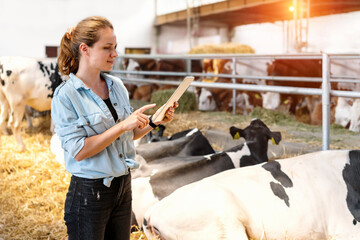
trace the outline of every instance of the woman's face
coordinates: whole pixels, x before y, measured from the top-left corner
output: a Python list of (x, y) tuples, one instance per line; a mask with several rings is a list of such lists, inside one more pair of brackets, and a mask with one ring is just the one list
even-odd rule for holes
[(112, 70), (114, 62), (114, 60), (118, 55), (116, 51), (117, 44), (116, 37), (112, 29), (110, 28), (104, 28), (99, 31), (99, 35), (100, 37), (98, 41), (91, 47), (89, 47), (89, 58), (91, 66), (101, 71), (108, 71)]

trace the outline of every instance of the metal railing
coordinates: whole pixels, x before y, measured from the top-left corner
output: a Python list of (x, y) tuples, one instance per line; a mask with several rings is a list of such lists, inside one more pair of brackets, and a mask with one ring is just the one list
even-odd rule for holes
[[(149, 83), (172, 85), (179, 85), (180, 81), (174, 81), (133, 77), (128, 77), (128, 74), (141, 76), (148, 75), (183, 77), (190, 75), (197, 77), (219, 77), (232, 79), (232, 83), (214, 83), (195, 81), (190, 85), (196, 87), (231, 89), (233, 90), (233, 113), (236, 114), (236, 90), (242, 90), (264, 92), (270, 92), (292, 94), (311, 95), (322, 96), (322, 150), (329, 150), (330, 128), (330, 96), (356, 98), (360, 98), (360, 92), (348, 91), (332, 90), (330, 83), (335, 82), (343, 82), (360, 83), (360, 78), (345, 76), (331, 76), (330, 71), (330, 62), (332, 59), (341, 60), (346, 60), (353, 59), (360, 60), (360, 55), (354, 55), (328, 54), (324, 53), (322, 54), (297, 54), (275, 55), (234, 54), (220, 54), (172, 55), (142, 55), (138, 54), (124, 55), (119, 56), (118, 59), (121, 63), (123, 59), (153, 59), (157, 60), (164, 59), (183, 59), (186, 63), (186, 70), (183, 72), (144, 71), (128, 71), (123, 69), (113, 70), (110, 73), (121, 77), (124, 82)], [(267, 60), (271, 61), (277, 59), (315, 59), (322, 60), (322, 78), (314, 77), (291, 77), (271, 76), (261, 75), (257, 76), (251, 75), (241, 75), (237, 74), (236, 64), (238, 60)], [(196, 60), (202, 60), (205, 59), (230, 59), (232, 62), (232, 74), (219, 74), (192, 72), (191, 65), (191, 61)], [(322, 88), (308, 88), (264, 85), (244, 84), (237, 84), (236, 79), (268, 80), (283, 81), (297, 81), (322, 82)]]

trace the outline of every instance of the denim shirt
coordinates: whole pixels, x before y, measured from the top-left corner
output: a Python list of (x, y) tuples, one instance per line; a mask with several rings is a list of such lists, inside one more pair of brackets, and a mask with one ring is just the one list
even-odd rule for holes
[[(135, 156), (135, 148), (133, 140), (133, 131), (124, 132), (120, 137), (99, 153), (93, 156), (78, 162), (74, 158), (83, 147), (86, 138), (95, 135), (100, 134), (116, 124), (112, 115), (105, 102), (98, 96), (79, 79), (74, 74), (70, 74), (70, 79), (63, 83), (55, 90), (52, 102), (51, 115), (55, 127), (55, 131), (59, 137), (64, 151), (65, 167), (68, 172), (76, 176), (84, 178), (95, 179), (104, 178), (103, 183), (109, 187), (113, 178), (123, 175), (128, 174), (129, 168), (138, 168), (139, 164), (134, 160)], [(118, 122), (124, 120), (134, 111), (130, 104), (127, 90), (120, 79), (110, 75), (101, 73), (101, 75), (106, 82), (109, 90), (109, 98), (114, 107), (119, 118)]]

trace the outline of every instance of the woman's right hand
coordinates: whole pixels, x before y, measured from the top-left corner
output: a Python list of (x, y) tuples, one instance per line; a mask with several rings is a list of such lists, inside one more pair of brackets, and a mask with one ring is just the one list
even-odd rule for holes
[(123, 124), (125, 132), (126, 131), (130, 131), (138, 127), (141, 129), (142, 129), (148, 125), (149, 123), (149, 119), (148, 115), (144, 114), (143, 112), (156, 106), (156, 104), (147, 104), (149, 105), (145, 105), (132, 113), (129, 117), (124, 120), (125, 121), (120, 122), (120, 124)]

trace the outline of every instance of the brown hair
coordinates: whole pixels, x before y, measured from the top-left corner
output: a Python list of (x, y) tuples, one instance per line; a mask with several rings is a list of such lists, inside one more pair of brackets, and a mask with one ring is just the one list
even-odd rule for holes
[(79, 47), (81, 43), (84, 43), (90, 47), (98, 41), (100, 37), (99, 30), (109, 27), (109, 28), (113, 29), (111, 22), (107, 19), (103, 17), (97, 16), (93, 16), (84, 19), (77, 24), (77, 25), (69, 30), (64, 35), (61, 40), (59, 52), (59, 56), (57, 61), (59, 68), (60, 72), (65, 75), (69, 75), (71, 73), (75, 73), (78, 71), (80, 58)]

